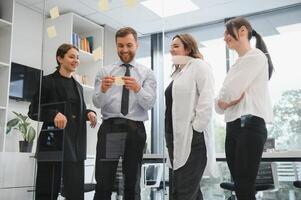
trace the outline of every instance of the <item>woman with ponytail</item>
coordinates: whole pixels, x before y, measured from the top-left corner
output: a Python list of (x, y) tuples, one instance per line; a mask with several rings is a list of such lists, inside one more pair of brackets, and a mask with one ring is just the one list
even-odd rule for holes
[[(248, 21), (243, 18), (235, 18), (230, 20), (226, 24), (226, 29), (224, 35), (224, 40), (228, 48), (237, 52), (239, 57), (229, 71), (224, 81), (223, 86), (218, 96), (215, 101), (215, 108), (217, 113), (226, 115), (224, 117), (226, 124), (226, 132), (225, 151), (228, 166), (235, 185), (235, 190), (238, 200), (255, 200), (255, 182), (259, 167), (264, 145), (266, 141), (267, 135), (266, 123), (272, 121), (272, 109), (268, 87), (268, 82), (271, 77), (273, 70), (273, 65), (265, 44), (260, 35), (253, 29)], [(256, 48), (252, 48), (250, 44), (250, 39), (254, 36), (256, 39)]]

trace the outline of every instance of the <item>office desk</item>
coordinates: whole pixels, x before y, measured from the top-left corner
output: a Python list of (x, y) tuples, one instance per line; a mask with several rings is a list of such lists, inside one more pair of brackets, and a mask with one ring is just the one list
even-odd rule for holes
[[(268, 152), (264, 152), (262, 157), (262, 161), (271, 162), (301, 162), (301, 150), (296, 150), (294, 151), (278, 151)], [(160, 154), (144, 154), (143, 157), (143, 163), (161, 163), (166, 161), (166, 155)], [(226, 153), (216, 153), (216, 160), (220, 162), (222, 161), (226, 161), (225, 154)]]
[[(297, 150), (293, 151), (278, 151), (268, 152), (264, 152), (261, 160), (267, 162), (301, 162), (301, 150)], [(226, 161), (225, 154), (226, 153), (217, 153), (216, 156), (216, 160), (219, 161)]]
[(144, 154), (143, 157), (143, 162), (142, 160), (143, 165), (145, 163), (161, 163), (166, 162), (166, 155), (160, 154)]

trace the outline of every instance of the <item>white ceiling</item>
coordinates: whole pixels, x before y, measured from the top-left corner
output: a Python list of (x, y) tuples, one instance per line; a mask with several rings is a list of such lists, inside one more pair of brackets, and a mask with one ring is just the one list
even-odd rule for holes
[[(143, 0), (139, 0), (135, 6), (127, 6), (127, 0), (108, 0), (109, 4), (109, 9), (106, 11), (100, 11), (98, 4), (100, 0), (46, 0), (45, 10), (47, 15), (48, 15), (51, 8), (58, 6), (60, 13), (74, 12), (91, 20), (99, 24), (105, 24), (115, 29), (126, 26), (132, 26), (142, 35), (146, 35), (157, 32), (174, 30), (211, 22), (234, 16), (244, 15), (291, 5), (301, 3), (301, 0), (192, 0), (199, 8), (198, 10), (165, 18), (161, 18), (154, 13), (143, 6), (139, 2)], [(44, 0), (15, 0), (20, 4), (42, 13), (44, 6)], [(266, 22), (261, 22), (263, 27)]]

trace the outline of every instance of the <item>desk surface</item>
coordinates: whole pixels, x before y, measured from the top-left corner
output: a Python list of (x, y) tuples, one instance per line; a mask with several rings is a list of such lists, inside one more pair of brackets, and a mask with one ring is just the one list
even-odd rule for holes
[[(281, 162), (292, 162), (301, 161), (301, 150), (296, 150), (294, 151), (278, 151), (268, 152), (264, 152), (262, 157), (262, 161), (266, 161)], [(224, 153), (217, 153), (216, 156), (216, 160), (219, 161), (226, 161)]]
[[(301, 150), (296, 150), (294, 151), (282, 151), (264, 152), (263, 154), (262, 161), (284, 162), (294, 162), (301, 161)], [(166, 155), (158, 154), (144, 154), (143, 157), (144, 162), (162, 162), (166, 159)], [(225, 154), (226, 153), (216, 153), (216, 160), (219, 161), (226, 161)]]

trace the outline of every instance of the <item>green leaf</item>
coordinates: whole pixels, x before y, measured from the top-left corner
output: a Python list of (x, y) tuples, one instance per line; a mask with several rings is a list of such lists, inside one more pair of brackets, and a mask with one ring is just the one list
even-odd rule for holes
[(26, 135), (27, 135), (27, 136), (25, 140), (29, 142), (32, 142), (34, 140), (36, 133), (35, 129), (31, 126), (30, 126)]
[(24, 121), (26, 121), (28, 117), (21, 114), (20, 119), (21, 117), (22, 121), (26, 122)]
[(26, 126), (23, 125), (25, 124), (19, 124), (19, 129), (22, 134), (24, 139), (26, 138), (26, 134), (27, 130)]
[(25, 122), (23, 123), (26, 128), (31, 124), (29, 122)]
[(12, 111), (17, 117), (21, 118), (21, 114), (14, 111)]
[(19, 112), (19, 117), (24, 123), (28, 117), (23, 115), (20, 113)]
[(15, 126), (19, 123), (20, 120), (17, 118), (13, 118), (15, 119), (11, 119), (11, 120), (7, 122), (7, 127), (10, 127), (11, 128)]
[(24, 115), (23, 115), (20, 113), (18, 113), (14, 111), (12, 111), (14, 114), (24, 122), (25, 122), (28, 117)]
[(6, 133), (7, 134), (11, 131), (11, 127), (7, 126)]

